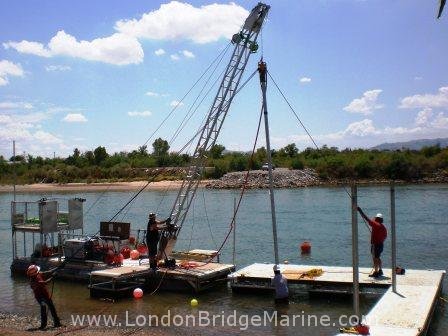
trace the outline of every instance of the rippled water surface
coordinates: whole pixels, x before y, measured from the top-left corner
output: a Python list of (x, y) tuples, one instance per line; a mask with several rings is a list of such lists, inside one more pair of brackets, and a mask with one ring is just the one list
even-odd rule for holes
[[(351, 266), (351, 235), (350, 202), (343, 188), (307, 188), (275, 191), (281, 259), (292, 263)], [(396, 196), (398, 264), (406, 268), (435, 269), (447, 269), (448, 259), (448, 185), (397, 186)], [(199, 307), (194, 309), (188, 304), (193, 295), (159, 292), (140, 301), (129, 299), (113, 304), (91, 299), (85, 284), (78, 284), (58, 281), (54, 287), (55, 304), (63, 317), (68, 319), (71, 313), (98, 313), (103, 309), (124, 319), (124, 311), (128, 310), (130, 315), (147, 314), (164, 315), (169, 308), (172, 314), (197, 314), (199, 309), (215, 314), (231, 315), (235, 309), (237, 316), (263, 314), (264, 310), (272, 313), (276, 309), (269, 295), (235, 295), (224, 286), (216, 290), (198, 295)], [(232, 212), (234, 200), (239, 195), (239, 191), (217, 190), (200, 190), (186, 224), (182, 230), (177, 249), (200, 248), (213, 249), (222, 242), (227, 232)], [(247, 191), (243, 199), (237, 220), (237, 268), (256, 262), (273, 262), (273, 250), (268, 193), (264, 190)], [(0, 194), (0, 294), (1, 310), (37, 314), (38, 310), (26, 279), (11, 279), (9, 269), (11, 258), (10, 203), (12, 194)], [(43, 197), (58, 197), (66, 199), (74, 196), (86, 198), (85, 209), (85, 233), (97, 233), (101, 220), (109, 220), (133, 194), (132, 192), (87, 192), (83, 193), (31, 194), (18, 194), (18, 200), (37, 200)], [(145, 228), (147, 213), (154, 210), (164, 219), (168, 214), (176, 192), (151, 192), (143, 192), (117, 219), (132, 222), (132, 229)], [(339, 315), (352, 313), (351, 301), (331, 299), (319, 300), (309, 298), (306, 292), (297, 287), (289, 307), (279, 309), (278, 314), (304, 314), (329, 315), (332, 320), (337, 322)], [(359, 203), (371, 217), (378, 212), (384, 212), (385, 222), (389, 223), (389, 189), (385, 186), (359, 188)], [(279, 335), (335, 335), (337, 327), (283, 327), (270, 325), (265, 327), (251, 326), (245, 333), (257, 335), (261, 332)], [(430, 331), (429, 336), (445, 336), (448, 329), (448, 313), (445, 305), (439, 303)], [(360, 220), (360, 261), (362, 266), (370, 267), (369, 242), (369, 233)], [(238, 334), (240, 330), (234, 327), (198, 328), (194, 333), (208, 335), (221, 333)], [(304, 240), (311, 240), (313, 254), (303, 258), (298, 251), (298, 245)], [(232, 238), (223, 251), (222, 262), (232, 262)], [(362, 310), (365, 314), (377, 300), (370, 296), (362, 299)], [(384, 254), (384, 267), (390, 267), (390, 241), (386, 242)], [(181, 334), (186, 331), (182, 327), (164, 330), (170, 334)]]

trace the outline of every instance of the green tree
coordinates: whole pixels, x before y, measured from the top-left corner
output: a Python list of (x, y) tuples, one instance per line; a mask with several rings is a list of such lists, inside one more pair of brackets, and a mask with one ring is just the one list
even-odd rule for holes
[(283, 149), (286, 155), (292, 158), (298, 154), (298, 150), (295, 143), (291, 143), (284, 147)]
[(138, 149), (138, 153), (143, 156), (147, 156), (148, 154), (147, 149), (147, 145), (142, 145), (144, 146), (139, 146)]
[(105, 161), (109, 156), (105, 148), (105, 147), (100, 146), (96, 148), (95, 149), (93, 153), (94, 155), (94, 161), (96, 165), (101, 165), (101, 163)]
[(162, 139), (163, 138), (159, 138), (155, 140), (152, 145), (153, 149), (153, 154), (157, 157), (162, 157), (167, 155), (170, 147), (167, 141)]
[(291, 166), (293, 169), (297, 169), (300, 170), (304, 168), (304, 163), (301, 159), (300, 157), (294, 157), (291, 162)]
[(212, 159), (218, 159), (222, 158), (223, 150), (224, 152), (225, 148), (224, 146), (219, 144), (216, 144), (212, 146), (210, 150), (210, 154)]

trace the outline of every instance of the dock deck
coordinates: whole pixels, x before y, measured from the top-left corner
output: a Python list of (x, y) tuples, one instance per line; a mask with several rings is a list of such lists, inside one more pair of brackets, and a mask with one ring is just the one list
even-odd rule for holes
[[(406, 270), (406, 275), (397, 275), (397, 293), (394, 293), (391, 287), (391, 269), (384, 270), (384, 276), (377, 279), (368, 277), (371, 269), (365, 268), (360, 268), (359, 280), (361, 287), (381, 287), (389, 288), (372, 309), (365, 317), (365, 322), (370, 328), (370, 336), (417, 336), (424, 335), (427, 329), (438, 298), (442, 290), (442, 284), (446, 271), (442, 270)], [(306, 265), (280, 265), (281, 271), (288, 280), (288, 284), (301, 284), (329, 286), (352, 286), (352, 267), (344, 267), (314, 266)], [(237, 290), (266, 289), (272, 288), (269, 283), (273, 275), (273, 264), (253, 264), (229, 275), (232, 288)], [(313, 278), (302, 276), (312, 269), (319, 269), (323, 271), (322, 275)], [(341, 333), (336, 336), (349, 335)]]
[[(442, 282), (446, 271), (434, 270), (407, 270), (405, 275), (401, 276), (397, 276), (397, 293), (394, 293), (390, 287), (372, 309), (365, 317), (365, 323), (370, 326), (370, 336), (384, 336), (388, 335), (401, 336), (417, 336), (425, 334), (429, 325), (437, 300), (441, 293), (442, 289)], [(341, 336), (346, 334), (337, 334)]]
[(155, 287), (162, 290), (200, 292), (210, 288), (218, 283), (224, 283), (230, 273), (234, 271), (234, 265), (217, 263), (196, 262), (177, 260), (176, 268), (160, 268), (156, 271), (150, 270), (148, 259), (140, 260), (142, 261), (126, 259), (121, 267), (113, 267), (90, 272), (90, 292), (92, 297), (107, 297), (112, 299), (128, 295), (130, 291), (137, 287), (143, 286), (149, 288)]
[[(281, 272), (287, 279), (289, 284), (329, 285), (334, 286), (346, 286), (352, 284), (353, 276), (351, 267), (324, 266), (312, 265), (300, 265), (286, 264), (280, 266)], [(239, 270), (229, 275), (229, 279), (232, 281), (231, 284), (234, 289), (239, 288), (250, 288), (256, 286), (262, 287), (264, 286), (271, 287), (270, 282), (273, 275), (273, 264), (269, 264), (255, 263)], [(377, 278), (372, 278), (368, 276), (371, 272), (371, 268), (360, 268), (360, 272), (359, 279), (361, 287), (381, 287), (386, 288), (391, 285), (391, 274), (390, 270), (385, 270), (384, 276)], [(320, 269), (323, 271), (322, 275), (315, 277), (309, 277), (306, 273), (313, 269)]]

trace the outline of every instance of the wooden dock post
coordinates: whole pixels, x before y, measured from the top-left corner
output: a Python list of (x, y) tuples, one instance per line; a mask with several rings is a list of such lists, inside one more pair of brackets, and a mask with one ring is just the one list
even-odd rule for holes
[(390, 186), (390, 199), (391, 205), (390, 203), (391, 210), (390, 208), (391, 214), (391, 251), (392, 267), (391, 265), (392, 273), (392, 289), (395, 294), (397, 292), (396, 275), (396, 233), (395, 210), (395, 186), (394, 181), (391, 181)]
[(359, 304), (359, 268), (358, 245), (358, 224), (357, 201), (357, 187), (354, 182), (351, 187), (351, 191), (352, 229), (352, 257), (353, 279), (353, 303), (354, 313), (357, 317), (359, 323), (361, 323), (361, 320)]

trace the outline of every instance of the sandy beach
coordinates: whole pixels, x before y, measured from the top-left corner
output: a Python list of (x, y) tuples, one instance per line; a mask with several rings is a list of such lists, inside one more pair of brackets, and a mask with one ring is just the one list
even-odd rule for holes
[[(148, 181), (134, 181), (130, 182), (99, 183), (78, 183), (56, 184), (39, 184), (17, 185), (15, 190), (18, 192), (65, 192), (63, 191), (72, 192), (85, 192), (108, 191), (132, 191), (141, 189)], [(183, 181), (178, 180), (176, 181), (162, 181), (150, 183), (146, 188), (146, 190), (175, 190), (179, 188), (182, 182)], [(13, 185), (0, 185), (0, 192), (7, 193), (13, 192)], [(201, 187), (209, 182), (204, 180), (199, 183)]]

